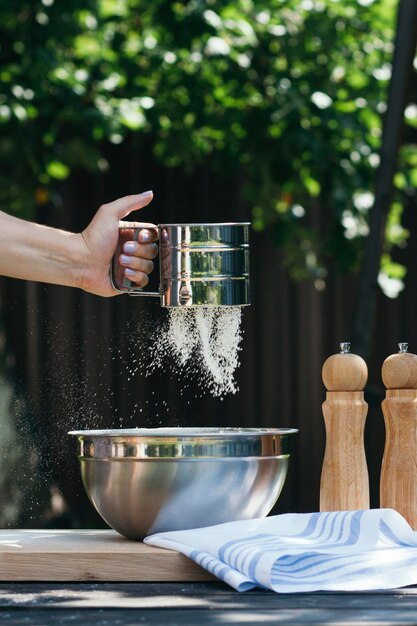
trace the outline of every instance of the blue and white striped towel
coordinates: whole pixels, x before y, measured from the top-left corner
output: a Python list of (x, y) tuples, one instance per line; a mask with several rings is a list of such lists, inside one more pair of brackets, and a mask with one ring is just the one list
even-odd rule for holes
[(300, 514), (287, 514), (252, 520), (236, 521), (198, 529), (160, 533), (149, 536), (144, 541), (149, 544), (178, 551), (190, 558), (214, 575), (241, 592), (258, 586), (282, 593), (328, 590), (356, 591), (361, 590), (390, 589), (417, 583), (417, 535), (398, 512), (388, 509), (374, 510)]

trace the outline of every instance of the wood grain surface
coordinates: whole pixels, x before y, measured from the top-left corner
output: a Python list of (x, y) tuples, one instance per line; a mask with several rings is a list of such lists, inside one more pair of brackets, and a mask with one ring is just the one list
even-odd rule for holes
[(322, 407), (326, 430), (326, 443), (322, 469), (320, 489), (320, 511), (356, 510), (368, 509), (370, 505), (369, 480), (364, 444), (364, 430), (368, 406), (364, 399), (363, 391), (328, 391)]
[(22, 530), (0, 530), (0, 581), (134, 581), (139, 582), (174, 581), (211, 581), (216, 579), (189, 559), (176, 552), (146, 545), (141, 542), (130, 541), (112, 530)]
[(386, 432), (386, 441), (381, 469), (380, 490), (380, 506), (384, 508), (392, 508), (398, 511), (407, 521), (413, 529), (417, 531), (417, 465), (416, 461), (417, 449), (417, 389), (387, 389), (386, 398), (382, 403)]
[(347, 626), (353, 624), (372, 626), (394, 626), (415, 625), (417, 621), (417, 591), (415, 587), (389, 591), (280, 594), (258, 589), (241, 594), (220, 582), (204, 583), (187, 583), (0, 583), (0, 623), (9, 626), (67, 626), (72, 623), (84, 626), (101, 626), (117, 624), (121, 626), (137, 626), (141, 624), (152, 626), (256, 626), (300, 626), (306, 624)]

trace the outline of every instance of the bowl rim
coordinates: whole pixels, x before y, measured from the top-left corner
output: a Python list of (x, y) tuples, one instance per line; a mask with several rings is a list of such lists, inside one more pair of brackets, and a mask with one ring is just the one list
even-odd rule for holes
[(159, 438), (170, 438), (174, 437), (189, 438), (214, 438), (260, 436), (283, 436), (297, 433), (300, 431), (295, 428), (256, 428), (244, 427), (240, 428), (236, 427), (162, 427), (160, 428), (140, 428), (118, 429), (96, 429), (76, 430), (68, 431), (68, 435), (80, 437), (122, 437)]

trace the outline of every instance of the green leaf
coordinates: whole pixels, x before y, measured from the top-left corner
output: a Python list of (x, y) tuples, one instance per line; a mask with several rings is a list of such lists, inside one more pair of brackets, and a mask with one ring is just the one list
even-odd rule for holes
[(60, 180), (66, 179), (69, 176), (70, 172), (69, 168), (63, 163), (58, 161), (51, 161), (47, 166), (46, 170), (49, 175), (50, 176), (55, 179)]

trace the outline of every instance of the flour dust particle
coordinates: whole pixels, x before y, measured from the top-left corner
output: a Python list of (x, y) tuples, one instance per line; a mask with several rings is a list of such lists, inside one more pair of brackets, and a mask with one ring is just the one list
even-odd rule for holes
[(242, 337), (241, 322), (241, 307), (212, 307), (168, 308), (168, 315), (166, 320), (159, 330), (152, 351), (152, 363), (151, 370), (159, 368), (163, 369), (167, 368), (167, 358), (170, 358), (174, 370), (179, 374), (187, 374), (198, 378), (200, 388), (209, 390), (213, 396), (221, 397), (228, 393), (235, 394), (238, 388), (235, 378), (235, 371), (239, 364), (239, 355)]

